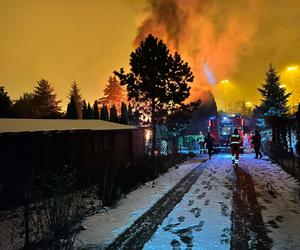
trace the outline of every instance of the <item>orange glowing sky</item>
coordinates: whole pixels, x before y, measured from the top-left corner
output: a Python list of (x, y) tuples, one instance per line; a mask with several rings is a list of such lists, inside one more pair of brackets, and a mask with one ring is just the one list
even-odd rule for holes
[[(264, 78), (268, 63), (272, 61), (281, 73), (287, 65), (300, 63), (300, 53), (298, 49), (300, 38), (300, 4), (298, 0), (243, 0), (238, 3), (234, 0), (219, 1), (215, 0), (104, 0), (0, 0), (0, 86), (5, 86), (10, 96), (15, 99), (25, 92), (31, 92), (37, 80), (44, 78), (51, 81), (64, 107), (68, 100), (66, 96), (73, 80), (77, 81), (85, 99), (92, 102), (102, 96), (104, 87), (113, 71), (128, 65), (130, 52), (134, 49), (134, 41), (150, 31), (166, 39), (169, 45), (176, 48), (191, 65), (198, 80), (193, 84), (207, 85), (201, 71), (201, 64), (208, 62), (215, 73), (216, 83), (213, 90), (219, 103), (222, 103), (220, 94), (225, 93), (225, 101), (244, 99), (258, 104), (259, 96), (256, 89)], [(155, 9), (160, 2), (167, 4), (176, 2), (178, 8), (187, 18), (179, 31), (176, 28), (172, 34), (167, 34), (167, 28), (161, 24), (160, 16), (156, 16)], [(230, 79), (230, 84), (224, 89), (219, 87), (219, 80)], [(290, 77), (286, 72), (282, 75), (285, 84), (289, 85)], [(300, 79), (295, 72), (295, 82), (298, 87)], [(199, 3), (204, 5), (196, 12)], [(148, 25), (145, 29), (145, 21)]]

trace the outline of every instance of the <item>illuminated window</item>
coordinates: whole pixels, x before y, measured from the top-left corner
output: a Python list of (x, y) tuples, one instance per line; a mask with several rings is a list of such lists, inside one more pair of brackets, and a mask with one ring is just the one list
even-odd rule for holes
[(229, 127), (221, 127), (221, 134), (224, 135), (230, 135), (231, 133), (231, 128)]

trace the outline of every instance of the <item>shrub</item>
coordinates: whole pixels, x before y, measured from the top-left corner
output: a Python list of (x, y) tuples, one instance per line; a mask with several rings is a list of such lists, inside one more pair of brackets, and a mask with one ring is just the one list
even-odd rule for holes
[(82, 202), (81, 192), (75, 190), (78, 178), (76, 171), (71, 167), (65, 166), (54, 171), (49, 171), (37, 173), (34, 173), (33, 177), (27, 191), (29, 199), (32, 205), (29, 206), (30, 213), (29, 218), (31, 230), (31, 239), (30, 248), (36, 248), (59, 249), (70, 249), (72, 246), (79, 228), (78, 229), (79, 224), (83, 218)]

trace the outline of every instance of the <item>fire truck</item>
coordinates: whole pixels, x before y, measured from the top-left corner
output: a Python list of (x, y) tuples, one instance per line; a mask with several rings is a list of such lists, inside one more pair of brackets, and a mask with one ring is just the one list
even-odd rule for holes
[[(226, 144), (231, 133), (233, 133), (233, 132), (236, 127), (239, 131), (239, 132), (243, 139), (245, 135), (247, 136), (251, 131), (253, 127), (252, 125), (252, 121), (250, 118), (237, 114), (233, 114), (229, 115), (225, 113), (215, 116), (210, 118), (208, 124), (208, 130), (214, 138), (215, 140), (215, 146), (221, 150), (226, 148)], [(243, 148), (243, 145), (240, 146)]]

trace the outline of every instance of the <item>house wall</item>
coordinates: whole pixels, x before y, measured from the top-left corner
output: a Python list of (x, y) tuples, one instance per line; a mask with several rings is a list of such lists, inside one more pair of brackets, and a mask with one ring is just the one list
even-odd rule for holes
[(133, 142), (132, 145), (133, 157), (133, 161), (136, 161), (142, 158), (145, 154), (145, 132), (143, 128), (136, 130), (132, 131), (132, 138)]
[(24, 176), (29, 175), (32, 167), (37, 167), (41, 169), (52, 169), (59, 167), (63, 164), (69, 164), (82, 170), (86, 177), (101, 178), (108, 172), (113, 176), (117, 171), (119, 166), (125, 162), (129, 162), (134, 161), (144, 156), (144, 143), (142, 130), (123, 130), (121, 131), (80, 131), (48, 132), (25, 133), (13, 134), (4, 134), (0, 135), (0, 197), (1, 195), (1, 186), (4, 183), (10, 183), (11, 187), (16, 183), (24, 182)]

